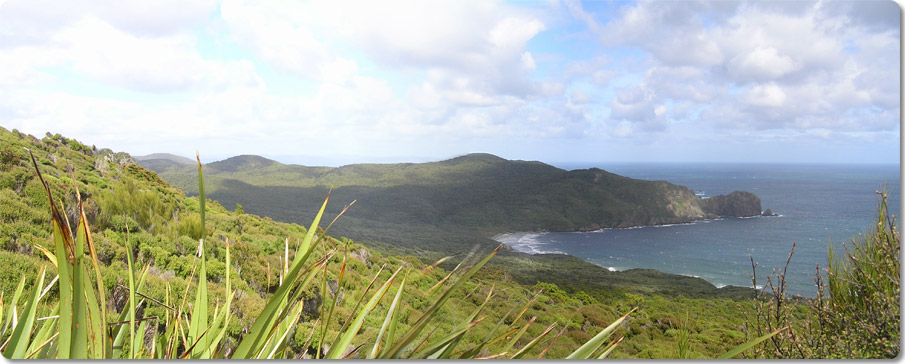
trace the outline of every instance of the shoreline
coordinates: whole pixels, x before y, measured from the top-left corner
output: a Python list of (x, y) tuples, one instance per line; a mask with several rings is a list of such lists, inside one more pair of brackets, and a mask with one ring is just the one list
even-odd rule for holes
[[(570, 256), (580, 259), (583, 261), (611, 272), (622, 272), (634, 269), (650, 269), (665, 274), (700, 279), (706, 282), (718, 290), (725, 288), (741, 288), (759, 290), (764, 290), (762, 286), (751, 287), (732, 284), (725, 284), (713, 282), (699, 275), (667, 272), (653, 268), (619, 268), (602, 265), (581, 257), (563, 252), (557, 251), (550, 251), (533, 249), (534, 245), (524, 244), (532, 247), (531, 251), (526, 250), (519, 244), (512, 244), (514, 242), (505, 238), (519, 235), (518, 241), (527, 236), (535, 237), (547, 233), (588, 233), (603, 232), (607, 230), (623, 230), (643, 228), (647, 227), (656, 228), (672, 226), (691, 225), (703, 221), (708, 224), (710, 221), (727, 219), (724, 217), (714, 219), (707, 219), (684, 223), (655, 225), (646, 225), (621, 228), (606, 228), (590, 231), (530, 231), (508, 232), (496, 234), (490, 238), (495, 241), (504, 245), (515, 252), (531, 255), (552, 254), (558, 254)], [(783, 215), (775, 215), (773, 216), (758, 216), (744, 217), (742, 218), (769, 217), (777, 217)]]
[(659, 224), (622, 226), (608, 227), (602, 227), (598, 229), (590, 230), (591, 229), (584, 230), (580, 228), (568, 230), (553, 230), (545, 229), (534, 231), (510, 231), (498, 233), (488, 238), (497, 242), (499, 237), (515, 234), (528, 233), (582, 233), (603, 232), (607, 230), (623, 230), (644, 228), (649, 227), (654, 228), (675, 226), (690, 225), (696, 224), (700, 222), (708, 223), (712, 221), (718, 221), (732, 219), (748, 219), (770, 217), (783, 217), (786, 215), (780, 214), (772, 215), (733, 216), (718, 216), (714, 218), (710, 218), (704, 217), (687, 221), (665, 223)]

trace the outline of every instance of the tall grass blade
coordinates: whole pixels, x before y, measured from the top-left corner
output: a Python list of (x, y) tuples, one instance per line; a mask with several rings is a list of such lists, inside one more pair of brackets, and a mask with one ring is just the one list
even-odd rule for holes
[[(215, 321), (212, 323), (211, 327), (215, 329), (220, 327), (220, 329), (209, 343), (207, 348), (202, 355), (203, 358), (211, 358), (213, 357), (217, 347), (225, 336), (227, 328), (229, 324), (231, 315), (231, 304), (232, 298), (235, 294), (231, 287), (230, 274), (231, 266), (230, 245), (227, 240), (226, 247), (226, 254), (225, 259), (226, 263), (225, 280), (225, 285), (226, 301), (222, 315), (216, 315)], [(220, 325), (222, 321), (222, 328)]]
[(25, 286), (25, 281), (26, 277), (23, 275), (21, 278), (19, 283), (10, 302), (10, 306), (8, 310), (7, 317), (7, 321), (4, 322), (2, 330), (0, 330), (0, 337), (3, 337), (6, 332), (10, 327), (14, 328), (17, 324), (18, 320), (17, 313), (17, 304), (21, 296)]
[[(196, 293), (192, 313), (190, 320), (188, 338), (189, 342), (195, 342), (200, 338), (202, 333), (207, 331), (208, 327), (208, 299), (207, 284), (206, 259), (204, 252), (204, 239), (202, 238), (199, 242), (200, 260), (198, 278), (198, 284), (196, 287)], [(200, 358), (202, 351), (207, 349), (206, 343), (201, 343), (201, 345), (193, 345), (193, 349), (191, 355), (192, 358), (196, 359)]]
[(464, 262), (465, 261), (461, 262), (443, 278), (430, 288), (428, 290), (426, 293), (427, 296), (430, 296), (447, 282), (461, 267)]
[[(207, 282), (206, 257), (204, 245), (205, 233), (205, 208), (206, 198), (204, 188), (204, 182), (203, 169), (198, 152), (196, 150), (196, 156), (198, 167), (199, 189), (199, 197), (201, 228), (201, 237), (199, 241), (198, 255), (200, 259), (198, 278), (198, 282), (189, 328), (188, 340), (195, 342), (200, 338), (202, 333), (207, 331), (208, 327), (208, 301)], [(197, 360), (208, 347), (206, 341), (194, 344), (191, 356)]]
[(566, 359), (589, 359), (594, 352), (604, 344), (606, 340), (619, 325), (633, 312), (638, 308), (634, 308), (611, 324), (567, 357)]
[(512, 359), (520, 359), (530, 350), (534, 347), (547, 335), (553, 330), (556, 325), (555, 321), (540, 335), (527, 344), (515, 354), (512, 357)]
[(88, 329), (94, 322), (89, 322), (87, 302), (86, 298), (89, 284), (87, 270), (83, 262), (85, 241), (87, 232), (80, 217), (79, 225), (77, 229), (74, 243), (75, 263), (72, 268), (73, 276), (72, 286), (73, 288), (73, 328), (70, 358), (75, 359), (86, 359), (88, 355)]
[(139, 338), (135, 352), (140, 354), (135, 356), (140, 359), (140, 355), (144, 350), (144, 338), (146, 333), (147, 327), (147, 321), (142, 321), (139, 326), (137, 333)]
[(296, 266), (304, 263), (304, 259), (300, 258), (306, 257), (309, 251), (313, 249), (312, 243), (324, 211), (330, 198), (330, 194), (329, 192), (319, 211), (308, 230), (299, 247), (296, 252), (295, 257), (289, 269), (290, 270)]
[(303, 310), (303, 302), (299, 301), (293, 307), (290, 311), (290, 320), (284, 320), (285, 326), (281, 327), (277, 332), (278, 337), (276, 341), (272, 344), (272, 348), (266, 358), (269, 359), (273, 359), (275, 355), (286, 347), (286, 339), (291, 331), (290, 325), (294, 326), (294, 325), (299, 319)]
[[(380, 344), (384, 334), (388, 328), (395, 326), (395, 314), (407, 280), (408, 272), (403, 277), (390, 308), (388, 310), (387, 315), (379, 331), (371, 352), (368, 356), (368, 359), (375, 359), (379, 353), (381, 345)], [(391, 343), (393, 339), (393, 333), (391, 329), (387, 336), (386, 342)]]
[(42, 351), (46, 351), (43, 350), (53, 346), (53, 342), (59, 334), (58, 332), (54, 332), (52, 336), (44, 340), (34, 342), (36, 343), (41, 342), (33, 349), (30, 348), (29, 353), (25, 358), (28, 359), (36, 358), (40, 359), (50, 357), (46, 355), (42, 355), (38, 354)]
[[(261, 313), (256, 319), (252, 327), (239, 344), (232, 356), (234, 358), (250, 358), (253, 354), (258, 352), (265, 343), (270, 333), (270, 324), (276, 320), (278, 315), (283, 311), (280, 307), (285, 306), (284, 302), (290, 290), (299, 276), (303, 262), (307, 260), (313, 249), (308, 249), (301, 258), (296, 257), (296, 261), (292, 265), (291, 270), (287, 275), (284, 281), (267, 303)], [(311, 226), (309, 232), (313, 231), (317, 226), (326, 206), (326, 200)], [(311, 234), (304, 239), (310, 243), (309, 239), (314, 237)], [(317, 272), (312, 269), (312, 273)]]
[(297, 289), (295, 294), (291, 299), (287, 296), (282, 303), (278, 315), (265, 327), (269, 328), (265, 335), (266, 340), (263, 345), (257, 352), (254, 358), (261, 358), (265, 353), (272, 352), (278, 352), (277, 348), (282, 345), (277, 339), (295, 326), (297, 318), (293, 320), (293, 317), (298, 315), (293, 314), (292, 306), (288, 306), (288, 302), (301, 302), (301, 295), (303, 291), (317, 275), (319, 269), (326, 269), (326, 264), (332, 256), (335, 251), (331, 251), (321, 259), (317, 261), (306, 271), (307, 275)]
[(509, 352), (521, 338), (527, 330), (534, 322), (537, 318), (536, 316), (528, 320), (528, 322), (523, 326), (518, 331), (506, 345), (502, 351), (505, 352)]
[[(3, 313), (4, 311), (4, 305), (3, 300), (4, 296), (3, 292), (0, 292), (0, 337), (3, 337), (5, 333), (5, 323), (4, 319), (6, 318)], [(24, 275), (22, 278), (24, 279)]]
[(34, 326), (37, 308), (39, 303), (39, 298), (43, 285), (46, 268), (42, 267), (39, 277), (36, 282), (34, 292), (24, 308), (22, 317), (14, 329), (2, 355), (10, 359), (19, 359), (24, 358), (30, 343), (32, 327)]
[[(340, 291), (342, 287), (344, 276), (346, 269), (346, 263), (348, 255), (348, 246), (344, 244), (344, 254), (337, 282), (337, 288), (333, 295), (333, 299), (326, 317), (326, 319), (321, 332), (320, 342), (323, 342), (330, 322), (334, 312), (339, 296)], [(321, 296), (325, 298), (322, 301), (322, 307), (326, 300), (327, 295), (326, 292), (326, 268), (323, 275), (323, 282), (321, 292)], [(339, 217), (338, 215), (328, 227), (329, 228)]]
[(71, 346), (73, 339), (73, 277), (72, 268), (75, 264), (75, 259), (72, 240), (71, 231), (68, 227), (68, 222), (55, 203), (48, 185), (41, 173), (33, 154), (29, 151), (30, 156), (37, 175), (45, 190), (51, 211), (51, 220), (55, 252), (58, 264), (58, 273), (60, 277), (60, 304), (61, 310), (59, 324), (59, 340), (58, 359), (70, 359)]
[(443, 353), (448, 353), (449, 346), (467, 332), (482, 321), (483, 317), (481, 319), (470, 322), (465, 325), (461, 325), (452, 332), (438, 341), (411, 355), (411, 358), (415, 358), (438, 359), (442, 358)]
[(127, 260), (128, 274), (129, 294), (128, 305), (129, 309), (128, 314), (129, 324), (128, 322), (130, 350), (128, 358), (132, 359), (136, 359), (136, 341), (135, 326), (136, 300), (135, 293), (136, 289), (134, 264), (132, 259), (133, 249), (130, 239), (127, 239)]
[[(89, 287), (85, 290), (88, 313), (88, 341), (91, 357), (102, 358), (107, 351), (105, 346), (108, 341), (106, 331), (106, 294), (102, 280), (96, 249), (91, 236), (87, 217), (84, 210), (76, 179), (70, 170), (71, 178), (77, 201), (79, 216), (79, 223), (77, 228), (76, 245), (80, 261), (80, 269), (84, 278), (83, 287)], [(94, 270), (96, 286), (92, 286), (84, 262), (85, 257), (83, 249), (88, 246), (88, 257)]]
[[(118, 359), (122, 358), (123, 344), (127, 333), (130, 332), (128, 324), (119, 324), (113, 339), (111, 346), (111, 353), (109, 357), (114, 359)], [(149, 272), (150, 265), (146, 265), (140, 274), (138, 283), (136, 289), (138, 292), (142, 289), (148, 270)], [(134, 313), (136, 310), (128, 310), (124, 309), (120, 314), (117, 322), (131, 322), (135, 320), (130, 320), (130, 313)], [(135, 305), (136, 309), (142, 305), (144, 301), (142, 300)], [(131, 261), (127, 251), (127, 263)], [(128, 271), (132, 272), (131, 264)]]
[(624, 337), (620, 337), (619, 339), (609, 345), (597, 358), (598, 359), (604, 359), (608, 357), (622, 341), (623, 341)]
[(558, 338), (565, 332), (567, 327), (563, 327), (545, 348), (538, 356), (537, 359), (543, 359), (546, 354), (552, 347), (555, 343)]
[(56, 256), (43, 246), (36, 244), (32, 246), (42, 252), (47, 259), (56, 267), (58, 267), (58, 262), (57, 264)]
[(333, 344), (325, 356), (328, 359), (340, 359), (345, 349), (351, 342), (362, 326), (367, 315), (373, 310), (389, 288), (403, 267), (399, 267), (397, 270), (385, 283), (370, 299), (367, 303), (361, 310), (358, 315), (338, 341)]
[(384, 354), (380, 357), (387, 358), (398, 358), (402, 353), (406, 349), (411, 345), (414, 340), (439, 311), (439, 309), (446, 301), (454, 291), (460, 287), (491, 259), (502, 247), (501, 243), (494, 251), (481, 261), (475, 265), (441, 295), (434, 303), (399, 341)]
[(790, 328), (788, 326), (776, 330), (770, 333), (764, 335), (754, 340), (739, 346), (723, 355), (718, 359), (730, 359), (743, 352), (755, 346), (760, 343), (769, 339), (783, 331)]
[[(448, 344), (444, 347), (442, 351), (428, 357), (443, 359), (449, 359), (451, 355), (461, 340), (463, 336), (468, 330), (458, 335)], [(478, 315), (490, 301), (494, 296), (494, 286), (491, 286), (486, 297), (484, 302), (466, 319), (463, 325), (467, 326), (470, 322), (474, 322)], [(482, 321), (483, 319), (476, 321)]]
[(513, 307), (504, 315), (499, 319), (492, 330), (490, 330), (480, 344), (462, 354), (459, 358), (462, 359), (473, 358), (477, 356), (485, 347), (490, 345), (500, 340), (510, 334), (516, 332), (513, 330), (510, 332), (504, 333), (500, 338), (492, 340), (493, 336), (502, 325), (505, 320), (516, 308)]
[(335, 346), (339, 342), (341, 335), (340, 333), (345, 332), (349, 325), (354, 321), (353, 317), (356, 316), (356, 313), (360, 312), (358, 309), (368, 296), (370, 290), (378, 280), (381, 274), (386, 267), (384, 263), (378, 271), (370, 281), (363, 291), (356, 303), (350, 312), (347, 318), (344, 323), (339, 330), (332, 343), (331, 346)]

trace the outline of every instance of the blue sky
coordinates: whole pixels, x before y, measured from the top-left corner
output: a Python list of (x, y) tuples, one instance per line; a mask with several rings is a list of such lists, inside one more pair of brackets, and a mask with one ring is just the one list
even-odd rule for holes
[(207, 161), (243, 154), (260, 154), (288, 163), (334, 165), (358, 162), (432, 161), (472, 152), (489, 152), (508, 158), (553, 162), (713, 162), (900, 163), (900, 11), (896, 3), (884, 1), (784, 1), (756, 2), (708, 1), (306, 1), (86, 1), (73, 4), (43, 0), (0, 0), (0, 126), (40, 136), (48, 131), (135, 155), (163, 152), (189, 156), (197, 149)]

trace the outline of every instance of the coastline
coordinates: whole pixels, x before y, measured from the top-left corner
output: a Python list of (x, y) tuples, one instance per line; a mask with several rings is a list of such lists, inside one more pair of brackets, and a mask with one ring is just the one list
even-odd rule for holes
[[(699, 223), (707, 223), (732, 218), (732, 217), (720, 217), (711, 219), (704, 219), (681, 223), (652, 225), (642, 225), (627, 227), (605, 228), (589, 231), (572, 230), (568, 231), (543, 230), (539, 231), (521, 231), (500, 233), (493, 235), (491, 239), (504, 245), (515, 252), (531, 255), (550, 254), (557, 254), (571, 256), (611, 272), (623, 272), (638, 269), (647, 269), (656, 271), (664, 274), (699, 279), (719, 290), (737, 288), (762, 290), (764, 288), (759, 285), (755, 287), (714, 282), (695, 274), (666, 272), (655, 268), (642, 267), (624, 268), (602, 265), (582, 257), (560, 251), (540, 248), (546, 243), (539, 243), (536, 238), (546, 233), (601, 233), (610, 230), (627, 230), (645, 228), (656, 228), (686, 225), (693, 225)], [(734, 217), (738, 219), (747, 219), (759, 217), (781, 217), (782, 215), (767, 216)]]

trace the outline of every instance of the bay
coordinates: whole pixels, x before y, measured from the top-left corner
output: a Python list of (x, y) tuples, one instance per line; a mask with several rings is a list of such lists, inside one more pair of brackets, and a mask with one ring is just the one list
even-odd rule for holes
[(814, 278), (817, 266), (825, 267), (827, 249), (841, 250), (843, 243), (864, 232), (873, 224), (877, 212), (878, 190), (888, 189), (890, 212), (898, 215), (900, 211), (900, 167), (896, 165), (800, 165), (728, 164), (600, 164), (561, 164), (556, 167), (567, 169), (598, 167), (617, 174), (644, 180), (664, 180), (689, 187), (705, 197), (741, 190), (752, 192), (760, 197), (764, 209), (770, 208), (778, 217), (732, 218), (702, 221), (686, 224), (579, 232), (514, 233), (502, 236), (497, 239), (519, 251), (530, 253), (558, 253), (569, 254), (610, 269), (652, 268), (665, 272), (703, 278), (715, 285), (752, 286), (752, 258), (757, 265), (757, 286), (763, 286), (773, 269), (783, 269), (795, 241), (796, 247), (786, 274), (787, 291), (812, 298), (816, 293)]

